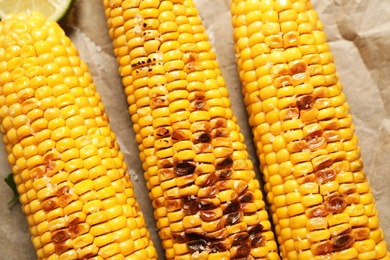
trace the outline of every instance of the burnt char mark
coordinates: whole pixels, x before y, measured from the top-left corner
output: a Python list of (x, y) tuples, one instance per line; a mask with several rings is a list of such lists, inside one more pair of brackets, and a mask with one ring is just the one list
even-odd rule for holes
[(199, 134), (194, 138), (193, 142), (196, 144), (197, 143), (210, 143), (212, 139), (212, 136), (208, 133), (204, 132)]
[(223, 169), (230, 168), (233, 166), (233, 159), (229, 157), (224, 158), (219, 160), (217, 160), (216, 165), (216, 169), (219, 170)]
[(180, 199), (168, 199), (164, 201), (164, 206), (168, 212), (173, 212), (178, 210), (184, 207), (184, 204), (182, 200)]
[(166, 127), (161, 127), (157, 128), (155, 132), (156, 136), (161, 138), (170, 136), (170, 130)]
[(218, 170), (217, 169), (216, 174), (219, 178), (220, 179), (224, 180), (228, 179), (232, 176), (234, 172), (233, 173), (233, 169), (229, 168), (225, 169)]
[(263, 235), (257, 234), (259, 235), (255, 235), (250, 237), (251, 245), (251, 246), (255, 248), (260, 247), (264, 247), (266, 244), (266, 237)]
[(339, 251), (337, 250), (342, 250), (350, 247), (354, 244), (355, 240), (354, 236), (350, 233), (345, 233), (347, 234), (343, 234), (333, 237), (331, 240), (334, 250)]
[(250, 253), (251, 249), (251, 247), (249, 243), (244, 243), (236, 248), (236, 252), (232, 259), (238, 259), (247, 257)]
[(192, 174), (196, 171), (195, 170), (196, 166), (194, 162), (190, 161), (178, 161), (174, 166), (174, 171), (178, 176), (182, 176)]
[(75, 217), (72, 221), (69, 222), (69, 225), (72, 226), (77, 224), (80, 223), (80, 218), (79, 217)]
[(204, 187), (216, 185), (214, 184), (219, 180), (218, 176), (214, 173), (211, 173), (208, 177), (204, 184), (202, 186)]
[(172, 158), (168, 158), (170, 159), (164, 159), (157, 163), (159, 164), (158, 167), (161, 168), (170, 168), (174, 166), (174, 164)]
[(211, 134), (213, 138), (222, 137), (228, 137), (230, 136), (230, 132), (229, 129), (225, 128), (216, 128), (211, 131)]
[(205, 236), (206, 238), (211, 240), (212, 241), (225, 239), (228, 235), (228, 233), (226, 229), (224, 228), (222, 228), (216, 231), (207, 233)]
[(203, 191), (202, 193), (203, 193), (201, 197), (212, 198), (212, 197), (216, 197), (219, 191), (218, 187), (214, 186), (208, 186), (203, 188), (202, 187)]
[(227, 205), (223, 212), (225, 214), (233, 213), (238, 211), (240, 207), (240, 203), (236, 200), (232, 200), (232, 201), (227, 202)]
[(187, 244), (187, 245), (190, 251), (194, 252), (197, 251), (203, 251), (207, 249), (207, 244), (208, 244), (206, 240), (202, 239), (199, 239), (197, 240), (188, 241)]
[(197, 198), (194, 196), (186, 196), (181, 199), (182, 201), (182, 206), (184, 210), (191, 212), (197, 212)]
[(197, 204), (197, 208), (200, 210), (211, 210), (216, 208), (220, 205), (215, 205), (212, 200), (205, 198), (207, 199), (198, 199)]
[(262, 224), (258, 224), (254, 226), (253, 226), (249, 228), (248, 227), (248, 232), (250, 235), (254, 235), (259, 233), (263, 231), (264, 229), (263, 225)]
[(202, 238), (206, 235), (206, 233), (203, 229), (199, 228), (188, 228), (190, 229), (186, 229), (185, 233), (187, 241), (192, 240), (198, 240)]
[(188, 241), (188, 237), (186, 236), (185, 232), (172, 232), (172, 240), (176, 243), (184, 243)]
[(247, 203), (253, 201), (254, 197), (253, 193), (248, 191), (248, 192), (245, 193), (239, 197), (239, 201), (242, 203)]
[(226, 222), (224, 222), (228, 225), (233, 225), (241, 221), (242, 221), (243, 217), (243, 213), (241, 212), (233, 212), (231, 213), (230, 213), (226, 215), (225, 214)]
[(218, 252), (222, 252), (227, 250), (228, 248), (228, 246), (230, 245), (223, 241), (212, 241), (214, 242), (210, 242), (209, 246), (208, 244), (209, 251), (213, 253)]
[(185, 140), (189, 140), (190, 137), (187, 132), (180, 130), (175, 130), (172, 134), (171, 139), (172, 137), (172, 140), (177, 142), (180, 141)]
[(206, 102), (203, 100), (195, 100), (191, 102), (191, 108), (193, 108), (189, 110), (206, 110), (207, 104), (206, 106)]
[(230, 236), (232, 240), (232, 246), (237, 246), (248, 242), (250, 237), (248, 233), (246, 232), (241, 232)]

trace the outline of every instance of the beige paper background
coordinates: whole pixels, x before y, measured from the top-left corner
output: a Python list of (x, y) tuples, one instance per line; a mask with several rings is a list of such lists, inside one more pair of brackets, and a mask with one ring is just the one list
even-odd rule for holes
[[(373, 190), (381, 220), (381, 224), (390, 245), (390, 210), (388, 206), (390, 202), (390, 88), (389, 84), (390, 80), (390, 7), (388, 1), (374, 0), (313, 0), (313, 4), (325, 26), (325, 30), (333, 52), (338, 72), (341, 78), (354, 121), (359, 139), (366, 172)], [(103, 6), (101, 0), (78, 0), (72, 12), (61, 25), (78, 48), (81, 56), (87, 63), (103, 101), (113, 129), (117, 135), (121, 150), (125, 155), (138, 200), (146, 217), (149, 230), (159, 252), (159, 259), (164, 259), (154, 222), (152, 207), (149, 201), (130, 118), (127, 109), (128, 105), (123, 91), (107, 29)], [(252, 136), (247, 124), (245, 108), (242, 102), (233, 49), (232, 32), (229, 7), (229, 0), (195, 0), (205, 26), (214, 46), (220, 66), (230, 92), (234, 112), (245, 136), (247, 145), (254, 163), (258, 165), (251, 140)], [(11, 260), (36, 260), (35, 252), (30, 240), (26, 221), (18, 203), (9, 208), (7, 202), (12, 196), (12, 192), (2, 180), (10, 171), (7, 161), (7, 156), (2, 143), (0, 143), (0, 259)]]

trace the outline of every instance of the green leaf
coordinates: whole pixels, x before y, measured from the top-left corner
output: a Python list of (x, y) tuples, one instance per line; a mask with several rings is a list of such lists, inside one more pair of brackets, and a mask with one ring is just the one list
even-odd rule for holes
[(11, 189), (13, 190), (14, 194), (13, 198), (9, 201), (8, 200), (8, 205), (11, 205), (18, 201), (19, 195), (17, 191), (17, 187), (15, 182), (14, 181), (13, 177), (13, 173), (11, 173), (6, 177), (5, 176), (4, 180)]

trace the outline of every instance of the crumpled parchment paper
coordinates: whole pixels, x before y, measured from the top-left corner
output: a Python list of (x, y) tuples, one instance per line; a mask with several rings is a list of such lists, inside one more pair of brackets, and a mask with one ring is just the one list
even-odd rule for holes
[[(376, 200), (382, 227), (390, 246), (390, 176), (387, 175), (390, 168), (390, 85), (390, 7), (385, 0), (312, 0), (312, 3), (324, 25), (328, 40), (334, 55), (338, 73), (341, 79), (355, 124), (366, 172)], [(70, 14), (61, 24), (78, 49), (81, 56), (87, 63), (92, 74), (98, 91), (101, 95), (112, 127), (117, 136), (122, 151), (125, 155), (129, 173), (135, 187), (136, 196), (146, 217), (149, 230), (159, 253), (159, 259), (164, 259), (153, 216), (153, 212), (144, 180), (127, 104), (112, 49), (112, 44), (108, 34), (102, 1), (78, 0)], [(258, 162), (252, 142), (251, 132), (246, 121), (247, 117), (241, 94), (234, 54), (229, 0), (195, 0), (202, 19), (213, 44), (220, 67), (229, 89), (235, 115), (239, 121), (252, 159), (258, 172)], [(30, 240), (27, 223), (19, 204), (8, 207), (7, 202), (12, 196), (12, 192), (2, 180), (10, 172), (4, 147), (1, 142), (0, 152), (0, 259), (15, 260), (36, 260), (35, 252)]]

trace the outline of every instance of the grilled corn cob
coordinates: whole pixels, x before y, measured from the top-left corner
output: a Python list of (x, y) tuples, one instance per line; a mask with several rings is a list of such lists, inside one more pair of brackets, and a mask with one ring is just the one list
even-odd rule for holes
[(323, 25), (308, 0), (231, 0), (232, 21), (234, 32), (235, 49), (244, 98), (264, 178), (268, 201), (271, 205), (271, 210), (282, 257), (288, 259), (390, 259), (383, 233), (379, 226), (379, 220), (373, 196), (364, 172), (357, 138), (349, 109), (323, 29)]
[(115, 136), (108, 123), (108, 119), (86, 64), (80, 58), (76, 48), (57, 23), (49, 20), (37, 12), (10, 15), (0, 22), (0, 129), (18, 190), (23, 211), (26, 215), (32, 240), (38, 259), (149, 259), (156, 258), (156, 251), (146, 229), (144, 218), (135, 199), (132, 184), (126, 171), (126, 165)]
[(232, 114), (228, 93), (209, 40), (193, 2), (188, 0), (164, 1), (155, 0), (131, 1), (104, 0), (109, 29), (128, 101), (141, 158), (159, 232), (168, 259), (279, 259), (276, 246), (260, 188), (257, 180), (236, 119)]

